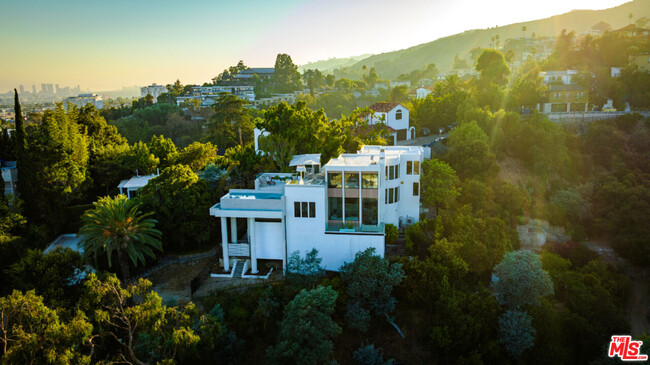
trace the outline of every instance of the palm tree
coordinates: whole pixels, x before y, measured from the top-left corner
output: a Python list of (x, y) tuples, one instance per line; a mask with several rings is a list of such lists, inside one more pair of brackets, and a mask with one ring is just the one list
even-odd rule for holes
[(162, 253), (161, 232), (154, 228), (157, 221), (149, 217), (151, 213), (141, 213), (139, 204), (123, 195), (113, 197), (107, 196), (94, 203), (94, 209), (87, 210), (82, 217), (83, 225), (80, 231), (82, 237), (81, 244), (87, 256), (93, 255), (97, 256), (105, 253), (107, 255), (109, 267), (112, 266), (112, 252), (117, 251), (118, 261), (124, 282), (129, 278), (129, 263), (127, 257), (136, 265), (140, 262), (144, 264), (145, 260), (145, 255), (155, 259), (154, 248)]
[(442, 83), (443, 89), (445, 94), (449, 93), (453, 93), (461, 89), (461, 81), (458, 75), (454, 74), (451, 74), (446, 76)]
[(527, 28), (526, 26), (522, 26), (523, 37), (525, 38), (525, 35)]

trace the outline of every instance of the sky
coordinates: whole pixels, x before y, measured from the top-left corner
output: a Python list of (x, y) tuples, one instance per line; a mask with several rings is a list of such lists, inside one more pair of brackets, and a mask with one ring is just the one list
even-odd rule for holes
[(627, 0), (545, 0), (542, 5), (532, 6), (530, 1), (514, 0), (291, 0), (214, 0), (210, 1), (90, 0), (0, 0), (0, 92), (5, 92), (21, 84), (29, 91), (32, 84), (51, 83), (67, 86), (80, 85), (83, 90), (103, 91), (119, 89), (124, 86), (144, 86), (152, 83), (167, 84), (179, 78), (183, 84), (199, 84), (207, 81), (240, 59), (249, 67), (273, 67), (277, 53), (288, 53), (296, 64), (336, 57), (347, 57), (370, 53), (374, 54), (406, 48), (471, 29), (479, 29), (544, 18), (577, 9), (604, 9), (622, 4)]

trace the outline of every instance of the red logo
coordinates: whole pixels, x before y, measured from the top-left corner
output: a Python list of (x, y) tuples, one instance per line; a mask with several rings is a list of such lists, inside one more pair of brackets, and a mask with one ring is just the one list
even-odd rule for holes
[(648, 356), (640, 353), (640, 349), (643, 343), (642, 341), (633, 341), (631, 336), (612, 336), (609, 348), (608, 356), (611, 358), (618, 356), (624, 361), (644, 361), (648, 360)]

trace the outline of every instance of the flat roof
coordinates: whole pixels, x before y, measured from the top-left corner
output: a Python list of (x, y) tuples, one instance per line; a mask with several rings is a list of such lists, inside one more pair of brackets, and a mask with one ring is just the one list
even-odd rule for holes
[(320, 154), (304, 154), (300, 155), (294, 155), (291, 160), (289, 164), (289, 166), (313, 165), (320, 165)]
[(130, 189), (137, 188), (141, 188), (145, 186), (148, 182), (150, 180), (153, 178), (157, 177), (159, 175), (153, 174), (152, 175), (136, 176), (131, 178), (127, 180), (122, 180), (118, 186), (118, 188), (132, 188)]

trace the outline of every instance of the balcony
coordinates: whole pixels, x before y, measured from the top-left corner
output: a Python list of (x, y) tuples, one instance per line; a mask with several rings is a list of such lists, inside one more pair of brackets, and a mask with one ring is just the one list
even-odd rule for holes
[(345, 224), (341, 222), (329, 221), (326, 226), (326, 233), (341, 234), (363, 234), (384, 235), (384, 224), (382, 223), (375, 225), (370, 225), (358, 224), (349, 222)]

